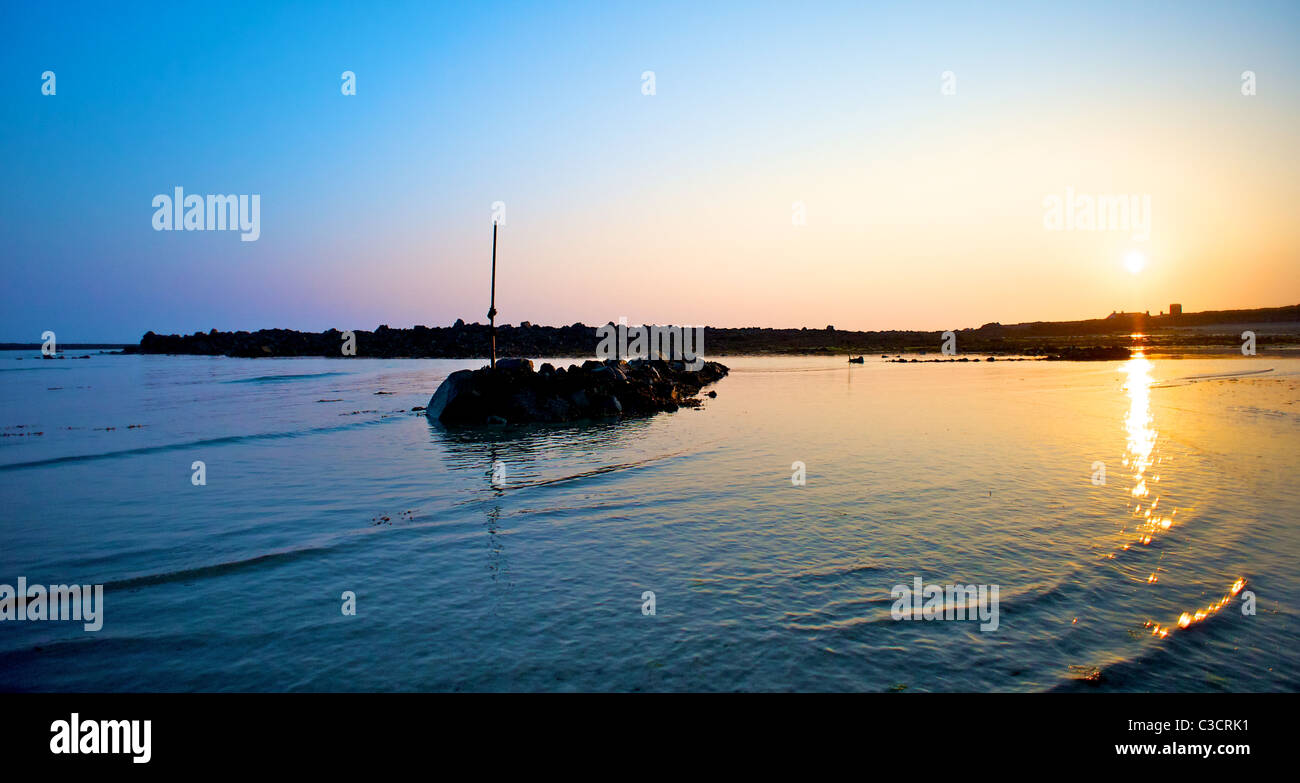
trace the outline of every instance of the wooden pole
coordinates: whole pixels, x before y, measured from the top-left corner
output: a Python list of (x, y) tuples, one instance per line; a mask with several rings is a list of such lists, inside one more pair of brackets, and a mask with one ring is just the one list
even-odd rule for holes
[(493, 228), (492, 259), (491, 288), (491, 293), (490, 308), (487, 314), (489, 318), (490, 326), (491, 354), (491, 367), (495, 369), (496, 353), (496, 336), (494, 319), (497, 312), (495, 306), (495, 266), (497, 235), (497, 224), (494, 219)]

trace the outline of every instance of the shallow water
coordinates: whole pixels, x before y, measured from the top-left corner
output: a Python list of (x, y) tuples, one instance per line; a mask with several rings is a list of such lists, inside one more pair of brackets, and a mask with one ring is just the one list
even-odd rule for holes
[[(1084, 363), (846, 364), (842, 358), (722, 358), (733, 370), (702, 408), (617, 424), (470, 432), (447, 431), (415, 413), (447, 373), (482, 361), (263, 359), (99, 355), (48, 362), (30, 352), (0, 352), (0, 583), (105, 584), (104, 629), (91, 634), (74, 622), (0, 622), (0, 690), (1177, 690), (1296, 691), (1300, 542), (1294, 460), (1300, 445), (1300, 359), (1267, 357)], [(999, 585), (999, 628), (981, 632), (978, 621), (893, 620), (891, 588), (917, 577), (928, 583)], [(807, 486), (792, 486), (792, 463), (806, 464)], [(340, 612), (344, 591), (356, 592), (356, 616)], [(206, 486), (191, 483), (194, 461), (205, 462)], [(642, 615), (644, 591), (655, 593), (656, 615)], [(1107, 468), (1104, 486), (1092, 483), (1098, 460)], [(1257, 614), (1240, 611), (1248, 593), (1255, 595)]]

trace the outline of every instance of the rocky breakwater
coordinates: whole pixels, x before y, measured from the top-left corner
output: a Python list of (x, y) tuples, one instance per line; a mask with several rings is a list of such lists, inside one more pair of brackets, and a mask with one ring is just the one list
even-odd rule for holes
[(536, 371), (529, 359), (498, 359), (496, 367), (457, 371), (448, 376), (433, 395), (424, 413), (431, 419), (450, 425), (553, 423), (599, 418), (641, 416), (701, 405), (696, 395), (706, 386), (726, 377), (729, 368), (719, 363), (703, 361), (690, 364), (679, 361), (651, 360), (592, 360), (566, 368), (543, 364)]
[(1125, 361), (1131, 359), (1132, 351), (1127, 347), (1111, 345), (1113, 346), (1102, 346), (1082, 347), (1070, 346), (1048, 354), (1045, 359), (1053, 361)]

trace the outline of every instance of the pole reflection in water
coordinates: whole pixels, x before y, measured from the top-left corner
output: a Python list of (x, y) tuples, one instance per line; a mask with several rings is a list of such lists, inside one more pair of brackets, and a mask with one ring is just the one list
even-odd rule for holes
[[(505, 576), (504, 586), (507, 590), (514, 585), (509, 580), (509, 566), (504, 554), (504, 547), (498, 532), (502, 508), (498, 502), (493, 502), (489, 507), (486, 514), (486, 529), (488, 536), (489, 559), (488, 566), (493, 582), (497, 584), (500, 577)], [(495, 498), (499, 499), (505, 492), (504, 463), (499, 460), (497, 445), (493, 442), (489, 447), (489, 460), (487, 472), (489, 486)]]

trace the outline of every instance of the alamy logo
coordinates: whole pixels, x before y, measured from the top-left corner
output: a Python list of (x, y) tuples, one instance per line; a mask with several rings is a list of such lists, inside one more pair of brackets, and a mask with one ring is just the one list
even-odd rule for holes
[(894, 585), (890, 595), (896, 599), (891, 610), (891, 616), (896, 620), (967, 620), (980, 619), (980, 631), (996, 631), (999, 624), (999, 585), (946, 585), (923, 584), (920, 576), (914, 578), (912, 586)]
[(54, 754), (131, 754), (133, 763), (148, 763), (151, 759), (151, 720), (81, 720), (78, 713), (72, 713), (69, 721), (57, 720), (51, 723), (50, 730), (53, 735), (50, 742), (50, 751)]
[(260, 236), (260, 194), (246, 195), (185, 195), (182, 187), (176, 186), (173, 195), (159, 194), (153, 198), (152, 205), (156, 210), (152, 222), (155, 231), (234, 230), (242, 231), (241, 241), (256, 241)]
[(1051, 231), (1102, 231), (1131, 232), (1131, 238), (1136, 241), (1145, 241), (1151, 238), (1151, 194), (1098, 194), (1076, 193), (1071, 185), (1066, 187), (1064, 197), (1054, 194), (1048, 195), (1044, 200), (1044, 229)]
[(611, 359), (662, 359), (687, 362), (690, 370), (697, 371), (703, 367), (703, 359), (698, 357), (703, 351), (704, 327), (662, 326), (628, 326), (626, 317), (620, 317), (617, 325), (610, 323), (597, 328), (596, 333), (600, 340), (597, 349), (597, 357), (602, 360)]
[(21, 621), (64, 620), (83, 621), (84, 631), (97, 632), (103, 627), (103, 585), (40, 585), (28, 585), (25, 577), (18, 577), (17, 588), (7, 584), (0, 584), (0, 621)]

